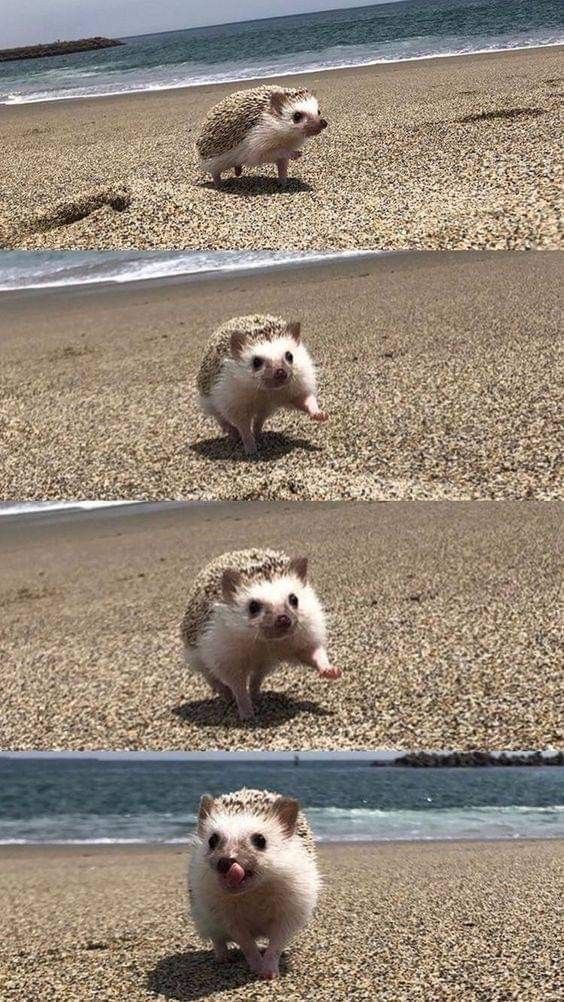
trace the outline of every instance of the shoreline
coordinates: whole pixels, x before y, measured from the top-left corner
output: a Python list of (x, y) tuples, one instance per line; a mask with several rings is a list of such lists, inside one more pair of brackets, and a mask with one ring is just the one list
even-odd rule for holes
[[(113, 289), (119, 289), (127, 292), (138, 286), (147, 289), (166, 284), (170, 285), (174, 284), (223, 281), (231, 279), (259, 277), (286, 271), (302, 272), (310, 269), (346, 266), (349, 262), (353, 266), (363, 261), (371, 262), (382, 256), (400, 255), (409, 256), (425, 252), (418, 251), (384, 251), (355, 250), (347, 252), (331, 252), (326, 256), (312, 253), (311, 257), (285, 260), (279, 262), (275, 258), (255, 266), (244, 264), (240, 267), (213, 267), (184, 272), (122, 280), (103, 279), (95, 281), (32, 285), (12, 289), (0, 288), (0, 307), (5, 301), (2, 296), (14, 297), (19, 295), (60, 293), (91, 290), (95, 292)], [(0, 250), (0, 270), (3, 254), (18, 253)]]
[[(14, 843), (0, 842), (0, 861), (12, 858), (49, 856), (53, 858), (80, 857), (91, 854), (101, 857), (119, 854), (128, 855), (167, 854), (171, 855), (188, 854), (190, 849), (191, 841), (165, 842), (145, 842), (141, 840), (128, 842), (88, 842)], [(423, 846), (435, 847), (473, 847), (503, 845), (514, 846), (524, 846), (542, 844), (564, 844), (564, 836), (531, 835), (515, 837), (483, 837), (473, 836), (467, 839), (462, 837), (422, 839), (413, 838), (397, 839), (344, 839), (314, 840), (318, 853), (329, 853), (332, 849), (347, 850), (378, 848), (376, 849)]]
[(226, 86), (232, 84), (251, 85), (259, 81), (266, 83), (273, 83), (280, 79), (297, 82), (317, 74), (326, 73), (338, 74), (349, 71), (355, 71), (377, 67), (388, 68), (418, 62), (431, 64), (444, 59), (464, 59), (479, 56), (495, 56), (541, 50), (562, 50), (564, 41), (550, 42), (504, 48), (478, 49), (466, 52), (456, 52), (440, 53), (389, 60), (382, 59), (358, 63), (352, 63), (339, 66), (320, 66), (297, 70), (290, 70), (248, 77), (237, 77), (206, 81), (199, 81), (123, 91), (114, 91), (88, 95), (67, 95), (63, 97), (48, 97), (35, 100), (24, 100), (0, 101), (0, 107), (19, 108), (29, 105), (41, 105), (56, 104), (67, 101), (95, 101), (114, 98), (126, 98), (130, 96), (161, 94), (171, 91), (175, 92)]

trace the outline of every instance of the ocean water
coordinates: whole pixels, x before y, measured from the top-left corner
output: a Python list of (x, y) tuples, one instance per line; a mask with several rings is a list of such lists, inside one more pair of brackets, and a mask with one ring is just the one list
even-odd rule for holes
[(163, 33), (127, 38), (125, 46), (92, 52), (0, 64), (0, 102), (8, 104), (147, 91), (220, 82), (238, 81), (341, 67), (412, 60), (427, 57), (549, 45), (564, 41), (564, 6), (560, 0), (407, 0), (392, 3)]
[(288, 762), (129, 761), (9, 759), (0, 757), (0, 844), (93, 843), (186, 843), (194, 830), (197, 806), (202, 792), (216, 794), (245, 787), (269, 789), (298, 797), (306, 811), (317, 838), (321, 841), (398, 841), (402, 840), (564, 838), (564, 768), (411, 769), (354, 762), (303, 762), (297, 767)]
[(169, 278), (176, 276), (203, 276), (220, 272), (250, 272), (266, 268), (283, 268), (299, 263), (303, 265), (355, 258), (372, 258), (378, 255), (377, 251), (302, 252), (298, 251), (148, 251), (124, 250), (120, 251), (0, 251), (0, 292), (39, 288), (128, 282)]

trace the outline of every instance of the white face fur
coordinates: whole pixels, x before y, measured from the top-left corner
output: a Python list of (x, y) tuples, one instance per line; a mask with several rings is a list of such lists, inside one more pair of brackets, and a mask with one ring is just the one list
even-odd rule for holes
[(317, 135), (328, 125), (322, 117), (317, 99), (312, 95), (308, 95), (283, 105), (280, 116), (288, 131), (307, 138)]
[(239, 358), (248, 371), (248, 375), (253, 381), (270, 390), (284, 389), (292, 380), (298, 380), (302, 371), (307, 366), (309, 359), (307, 351), (301, 343), (297, 343), (291, 336), (285, 336), (272, 341), (266, 341), (245, 347)]
[(284, 641), (302, 634), (309, 635), (311, 629), (316, 627), (322, 615), (319, 602), (312, 588), (294, 573), (268, 581), (260, 581), (238, 588), (229, 600), (228, 605), (231, 623), (238, 633), (244, 633), (249, 636), (249, 641), (258, 640), (271, 642)]
[(298, 808), (297, 802), (288, 798), (280, 798), (275, 803), (279, 810), (266, 817), (249, 813), (232, 814), (215, 810), (211, 798), (205, 797), (201, 801), (198, 829), (200, 859), (210, 870), (220, 889), (229, 894), (240, 894), (258, 886), (277, 874), (282, 876), (284, 869), (291, 864), (291, 838), (294, 832)]

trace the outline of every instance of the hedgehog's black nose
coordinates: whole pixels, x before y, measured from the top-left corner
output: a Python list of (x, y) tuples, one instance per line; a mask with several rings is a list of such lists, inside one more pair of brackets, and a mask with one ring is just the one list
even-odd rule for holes
[(280, 629), (288, 629), (291, 625), (291, 621), (288, 615), (282, 614), (276, 617), (276, 627)]
[(283, 368), (277, 368), (274, 372), (274, 377), (277, 382), (285, 382), (288, 377), (287, 371)]
[(320, 121), (320, 125), (321, 129), (324, 129), (328, 127), (328, 123), (325, 119), (321, 119)]
[(218, 860), (217, 865), (217, 869), (220, 873), (225, 874), (229, 871), (232, 865), (236, 860), (227, 857), (223, 857)]

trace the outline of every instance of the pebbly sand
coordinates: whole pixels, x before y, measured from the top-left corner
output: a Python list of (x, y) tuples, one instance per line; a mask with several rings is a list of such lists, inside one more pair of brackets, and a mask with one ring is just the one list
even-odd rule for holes
[(335, 845), (320, 847), (320, 862), (326, 880), (316, 919), (286, 956), (286, 969), (278, 982), (266, 985), (249, 974), (240, 955), (229, 966), (217, 967), (208, 945), (198, 939), (186, 914), (185, 880), (187, 851), (178, 847), (71, 847), (57, 848), (1, 847), (0, 852), (0, 994), (5, 1002), (72, 1002), (82, 1000), (149, 1002), (153, 999), (283, 999), (295, 1002), (314, 997), (322, 1002), (350, 999), (385, 1002), (422, 1002), (429, 999), (462, 1002), (507, 1002), (554, 1002), (561, 997), (561, 928), (559, 924), (564, 858), (562, 842)]
[[(167, 750), (258, 749), (266, 750), (399, 748), (468, 749), (528, 749), (564, 746), (559, 694), (559, 647), (558, 591), (561, 580), (562, 504), (543, 502), (433, 502), (390, 503), (262, 503), (148, 506), (0, 519), (1, 710), (0, 749), (24, 750), (139, 749)], [(188, 587), (196, 571), (215, 554), (256, 544), (309, 555), (311, 576), (329, 614), (329, 655), (345, 674), (333, 684), (298, 666), (280, 668), (267, 682), (253, 723), (241, 724), (233, 707), (213, 696), (202, 678), (185, 667), (178, 633)]]
[(198, 125), (209, 108), (225, 95), (253, 83), (219, 85), (88, 100), (73, 100), (1, 108), (3, 157), (0, 167), (0, 246), (30, 248), (335, 248), (499, 248), (555, 247), (560, 245), (559, 216), (561, 181), (558, 152), (561, 123), (559, 115), (562, 75), (561, 47), (426, 60), (284, 77), (284, 84), (310, 87), (317, 95), (331, 127), (320, 140), (312, 142), (299, 163), (291, 166), (291, 182), (281, 195), (274, 181), (274, 168), (258, 168), (240, 180), (229, 179), (221, 191), (215, 191), (197, 165), (194, 148)]
[[(0, 499), (98, 498), (105, 499), (402, 499), (561, 498), (558, 370), (562, 308), (560, 253), (414, 252), (196, 281), (142, 282), (121, 286), (0, 294)], [(198, 410), (195, 377), (207, 338), (226, 318), (259, 311), (302, 320), (304, 337), (319, 367), (320, 400), (331, 419), (320, 427), (298, 413), (280, 412), (267, 424), (258, 461), (250, 461)]]

